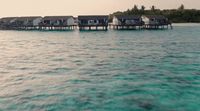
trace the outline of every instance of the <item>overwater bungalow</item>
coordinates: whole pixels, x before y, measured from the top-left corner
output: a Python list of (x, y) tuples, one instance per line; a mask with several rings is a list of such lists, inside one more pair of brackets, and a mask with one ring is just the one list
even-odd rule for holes
[(74, 17), (74, 21), (75, 25), (78, 25), (78, 18), (76, 17)]
[(172, 26), (168, 19), (169, 18), (164, 17), (166, 16), (160, 15), (144, 15), (143, 17), (142, 15), (142, 19), (144, 22), (144, 28), (147, 29), (161, 29), (168, 28), (168, 26), (171, 26), (172, 29)]
[(137, 15), (118, 15), (113, 17), (113, 21), (112, 23), (113, 29), (121, 30), (126, 29), (124, 30), (137, 29), (141, 29), (141, 28), (143, 24), (143, 22), (141, 16)]
[(0, 29), (5, 30), (9, 30), (13, 28), (12, 25), (15, 21), (16, 21), (17, 17), (3, 17), (5, 18), (1, 18), (0, 21)]
[(39, 29), (39, 25), (42, 19), (42, 17), (40, 16), (31, 16), (29, 17), (19, 17), (15, 20), (16, 21), (12, 23), (12, 27), (15, 27), (15, 29), (20, 30), (26, 30)]
[(75, 24), (73, 16), (45, 16), (42, 20), (42, 22), (40, 24), (40, 29), (43, 30), (70, 30), (74, 29), (76, 25)]
[(78, 16), (78, 22), (79, 30), (108, 30), (108, 16), (106, 15), (89, 15), (87, 16)]

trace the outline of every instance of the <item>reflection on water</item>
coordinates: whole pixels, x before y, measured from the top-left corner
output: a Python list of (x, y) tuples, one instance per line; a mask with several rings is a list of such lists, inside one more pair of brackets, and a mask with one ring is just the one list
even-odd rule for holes
[(0, 31), (0, 111), (73, 111), (131, 111), (135, 110), (140, 111), (152, 110), (163, 111), (197, 111), (200, 105), (199, 101), (200, 91), (200, 37), (200, 26), (179, 26), (171, 30), (147, 31), (119, 31), (97, 32), (80, 32), (76, 31), (68, 32), (48, 32), (4, 31)]

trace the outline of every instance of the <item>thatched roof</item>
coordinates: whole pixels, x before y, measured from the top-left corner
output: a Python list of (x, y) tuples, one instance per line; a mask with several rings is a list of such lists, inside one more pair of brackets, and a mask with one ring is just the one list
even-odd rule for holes
[(115, 15), (117, 16), (113, 16), (116, 17), (118, 19), (129, 19), (127, 20), (136, 19), (140, 19), (142, 17), (138, 15)]
[(146, 15), (144, 16), (150, 19), (167, 19), (165, 16), (161, 15)]
[(108, 19), (108, 16), (106, 15), (85, 15), (87, 16), (83, 15), (85, 16), (78, 16), (79, 21), (80, 19), (83, 20), (97, 19)]
[(10, 22), (12, 20), (17, 19), (17, 17), (3, 17), (5, 18), (1, 18), (0, 21), (3, 22)]
[(17, 21), (28, 21), (26, 20), (31, 21), (32, 21), (38, 18), (43, 18), (40, 16), (28, 16), (26, 17), (19, 17), (18, 16)]
[(73, 18), (73, 16), (46, 16), (42, 19), (45, 20), (66, 20), (70, 18)]

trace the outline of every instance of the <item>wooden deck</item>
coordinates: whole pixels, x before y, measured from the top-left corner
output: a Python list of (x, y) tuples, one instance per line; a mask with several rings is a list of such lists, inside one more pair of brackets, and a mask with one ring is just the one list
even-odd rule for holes
[(143, 29), (147, 29), (150, 30), (153, 29), (151, 30), (155, 29), (153, 30), (160, 29), (170, 29), (168, 28), (173, 29), (173, 27), (171, 23), (168, 24), (147, 24), (143, 25)]
[(144, 29), (148, 30), (155, 29), (153, 30), (160, 29), (170, 29), (168, 28), (173, 29), (173, 27), (171, 23), (167, 23), (165, 24), (137, 24), (131, 25), (123, 24), (121, 25), (109, 24), (109, 29), (118, 30), (139, 30), (143, 29), (144, 31)]
[(108, 25), (79, 25), (79, 30), (81, 31), (85, 30), (94, 31), (107, 31), (108, 29)]
[(109, 25), (110, 29), (119, 30), (135, 30), (140, 29), (138, 30), (142, 29), (142, 25), (133, 24), (131, 25), (127, 24), (121, 25), (117, 25), (111, 24)]
[(65, 25), (67, 26), (59, 25), (40, 25), (38, 30), (52, 31), (56, 31), (59, 30), (57, 31), (61, 30), (59, 31), (71, 30), (75, 30), (77, 27), (77, 25)]

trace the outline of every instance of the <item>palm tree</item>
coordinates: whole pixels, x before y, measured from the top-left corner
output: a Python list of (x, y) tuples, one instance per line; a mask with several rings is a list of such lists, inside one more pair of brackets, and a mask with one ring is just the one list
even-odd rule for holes
[(141, 11), (144, 11), (145, 10), (145, 6), (143, 4), (141, 7)]
[(181, 6), (177, 9), (180, 10), (184, 10), (185, 8), (183, 4), (181, 4)]
[(137, 4), (136, 6), (135, 4), (133, 10), (136, 11), (138, 10)]
[(155, 7), (154, 4), (151, 8), (152, 11), (155, 11)]

